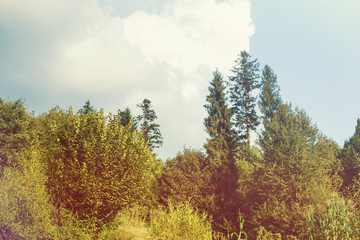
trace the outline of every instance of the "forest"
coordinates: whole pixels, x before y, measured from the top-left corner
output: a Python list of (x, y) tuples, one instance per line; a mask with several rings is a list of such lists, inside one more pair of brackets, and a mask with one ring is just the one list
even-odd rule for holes
[(260, 70), (260, 63), (243, 50), (234, 63), (231, 76), (225, 78), (217, 69), (213, 73), (213, 78), (209, 80), (208, 93), (204, 107), (207, 113), (203, 124), (208, 136), (203, 150), (187, 148), (165, 161), (159, 159), (155, 153), (164, 141), (151, 101), (146, 98), (136, 106), (141, 110), (140, 116), (134, 116), (129, 108), (107, 115), (87, 101), (80, 110), (64, 109), (57, 106), (37, 116), (29, 111), (24, 100), (0, 99), (0, 239), (175, 239), (247, 239), (266, 240), (275, 239), (360, 239), (360, 118), (356, 122), (353, 136), (341, 146), (321, 132), (304, 110), (282, 100), (276, 74), (268, 64)]

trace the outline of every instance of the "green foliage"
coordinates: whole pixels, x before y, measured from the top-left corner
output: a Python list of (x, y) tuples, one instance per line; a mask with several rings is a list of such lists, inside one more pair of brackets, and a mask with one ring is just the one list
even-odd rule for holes
[(127, 108), (123, 111), (120, 111), (119, 114), (120, 121), (120, 125), (124, 126), (124, 127), (130, 124), (132, 125), (132, 130), (137, 130), (137, 123), (135, 118), (133, 117), (129, 108)]
[(319, 208), (327, 201), (338, 188), (341, 183), (341, 181), (337, 173), (340, 171), (340, 165), (337, 158), (337, 154), (339, 150), (338, 146), (332, 141), (322, 136), (304, 112), (297, 109), (294, 111), (289, 105), (280, 105), (271, 122), (265, 128), (260, 139), (260, 145), (262, 148), (264, 156), (264, 161), (259, 166), (257, 174), (258, 177), (257, 188), (259, 192), (259, 198), (257, 202), (257, 206), (253, 208), (253, 213), (252, 224), (259, 226), (264, 226), (272, 232), (279, 232), (283, 236), (298, 236), (304, 227), (306, 218), (309, 214), (311, 208)]
[(238, 240), (247, 240), (247, 234), (244, 230), (244, 226), (245, 218), (244, 220), (242, 216), (240, 216), (239, 219), (239, 233), (235, 232), (231, 233), (229, 237), (229, 239), (234, 239), (234, 237)]
[(91, 112), (96, 112), (96, 111), (95, 107), (91, 105), (90, 100), (87, 100), (84, 105), (80, 111), (81, 112), (84, 114), (87, 114)]
[(265, 126), (259, 141), (261, 147), (264, 153), (264, 157), (266, 161), (286, 165), (288, 169), (301, 170), (304, 164), (307, 164), (306, 160), (311, 154), (311, 149), (316, 143), (318, 131), (316, 127), (312, 124), (310, 119), (305, 112), (298, 109), (293, 110), (291, 105), (280, 104), (276, 114), (274, 116), (273, 120), (270, 124)]
[(206, 214), (201, 214), (194, 210), (189, 203), (186, 203), (175, 206), (169, 202), (168, 211), (159, 210), (155, 211), (151, 214), (151, 229), (150, 227), (151, 236), (156, 239), (166, 239), (179, 240), (186, 239), (190, 240), (207, 239), (212, 240), (212, 234), (211, 225), (207, 218)]
[(261, 91), (259, 97), (260, 98), (259, 103), (261, 113), (263, 114), (264, 124), (271, 121), (278, 107), (281, 102), (280, 92), (280, 88), (278, 85), (277, 80), (277, 76), (273, 71), (268, 65), (265, 65), (262, 71)]
[[(258, 154), (258, 150), (256, 147), (252, 147), (248, 153), (242, 157), (236, 157), (235, 164), (237, 172), (237, 183), (236, 194), (237, 200), (236, 205), (238, 209), (240, 209), (241, 214), (247, 216), (250, 214), (251, 207), (254, 205), (259, 198), (258, 195), (258, 190), (257, 188), (259, 184), (256, 184), (261, 177), (257, 176), (259, 162), (261, 158)], [(233, 211), (238, 211), (237, 209)]]
[(355, 239), (359, 239), (360, 223), (354, 207), (351, 203), (338, 197), (329, 201), (326, 212), (322, 211), (317, 211), (307, 218), (306, 229), (302, 236), (305, 239), (346, 239), (350, 240)]
[(227, 107), (225, 93), (225, 88), (222, 76), (217, 70), (213, 74), (213, 79), (210, 83), (209, 92), (210, 92), (206, 99), (208, 104), (204, 105), (208, 113), (208, 117), (204, 119), (204, 124), (207, 132), (210, 137), (205, 145), (206, 150), (210, 159), (214, 161), (222, 162), (229, 158), (231, 158), (234, 153), (234, 138), (233, 133), (231, 127), (231, 118), (232, 114), (230, 109)]
[(154, 122), (157, 118), (155, 111), (152, 108), (151, 101), (147, 99), (144, 99), (142, 103), (137, 105), (142, 111), (142, 113), (138, 118), (139, 121), (142, 122), (140, 126), (140, 130), (143, 131), (143, 136), (149, 148), (152, 150), (155, 148), (159, 148), (162, 145), (163, 141), (160, 130), (160, 125)]
[(121, 126), (119, 116), (104, 116), (103, 111), (84, 114), (80, 112), (73, 114), (71, 107), (67, 112), (58, 109), (51, 112), (46, 119), (48, 126), (46, 137), (42, 142), (44, 153), (43, 158), (47, 163), (48, 185), (55, 196), (57, 203), (74, 212), (81, 219), (93, 222), (102, 221), (108, 221), (119, 209), (132, 203), (154, 201), (156, 196), (151, 192), (156, 180), (154, 172), (158, 171), (159, 164), (154, 158), (149, 149), (143, 144), (144, 140), (141, 134), (133, 131), (130, 125), (126, 127)]
[(215, 187), (212, 178), (213, 170), (208, 163), (204, 155), (198, 151), (188, 149), (184, 149), (183, 153), (179, 153), (175, 158), (167, 160), (164, 167), (163, 174), (160, 180), (161, 194), (161, 200), (165, 205), (170, 199), (173, 204), (179, 204), (188, 201), (195, 207), (201, 210), (205, 210), (210, 213), (214, 213), (214, 207)]
[(45, 166), (40, 160), (38, 151), (34, 148), (33, 151), (29, 151), (21, 153), (17, 157), (18, 164), (17, 168), (11, 167), (6, 167), (0, 180), (0, 239), (38, 239), (49, 238), (55, 229), (51, 222), (51, 216), (53, 209), (50, 203), (50, 196), (47, 191), (45, 184), (46, 183)]
[(232, 104), (233, 118), (236, 133), (240, 141), (247, 141), (248, 147), (250, 144), (250, 131), (255, 130), (259, 123), (258, 117), (255, 110), (256, 104), (256, 97), (253, 96), (253, 91), (259, 88), (260, 86), (258, 82), (259, 75), (258, 74), (259, 68), (259, 64), (256, 59), (251, 61), (251, 57), (246, 51), (242, 51), (238, 56), (238, 57), (235, 61), (235, 65), (232, 70), (235, 76), (230, 76), (230, 100)]
[(354, 135), (347, 141), (345, 143), (340, 155), (341, 162), (344, 169), (343, 176), (344, 182), (344, 186), (348, 186), (352, 183), (353, 183), (354, 178), (358, 178), (358, 176), (360, 172), (360, 119), (358, 119), (357, 124)]
[(31, 116), (27, 112), (23, 100), (20, 99), (15, 101), (7, 101), (0, 99), (0, 177), (2, 170), (5, 166), (12, 166), (16, 165), (17, 154), (23, 150), (30, 147), (30, 143), (34, 137), (34, 133), (31, 128)]

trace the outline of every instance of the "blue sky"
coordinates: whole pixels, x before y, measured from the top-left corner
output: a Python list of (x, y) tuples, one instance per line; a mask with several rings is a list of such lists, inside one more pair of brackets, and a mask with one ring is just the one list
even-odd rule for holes
[(360, 49), (360, 17), (358, 13), (360, 9), (360, 2), (355, 0), (339, 1), (329, 1), (323, 0), (311, 1), (307, 0), (301, 1), (284, 1), (276, 0), (272, 1), (252, 0), (251, 16), (256, 27), (255, 35), (251, 38), (251, 54), (257, 57), (261, 63), (270, 65), (277, 74), (283, 99), (289, 101), (305, 110), (325, 135), (332, 138), (341, 146), (354, 133), (356, 121), (360, 116), (360, 95), (357, 91), (360, 87), (360, 78), (358, 73)]
[(88, 98), (98, 108), (104, 108), (106, 113), (129, 107), (136, 114), (138, 110), (135, 105), (147, 97), (151, 100), (158, 115), (165, 144), (158, 151), (160, 158), (172, 157), (185, 146), (201, 148), (207, 137), (203, 126), (205, 97), (212, 73), (217, 67), (226, 79), (238, 53), (245, 49), (262, 64), (269, 64), (277, 74), (283, 100), (305, 109), (322, 132), (342, 145), (354, 132), (356, 120), (360, 115), (358, 88), (360, 84), (357, 74), (360, 36), (360, 2), (353, 0), (340, 1), (310, 0), (297, 1), (233, 0), (216, 1), (212, 0), (84, 0), (38, 0), (26, 1), (0, 0), (0, 97), (14, 99), (24, 97), (29, 108), (39, 114), (56, 105), (65, 108), (72, 106), (78, 110)]

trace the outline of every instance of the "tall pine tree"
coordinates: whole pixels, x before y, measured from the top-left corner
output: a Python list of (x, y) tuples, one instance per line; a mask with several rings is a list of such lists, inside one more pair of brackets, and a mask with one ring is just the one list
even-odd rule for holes
[(215, 197), (214, 201), (216, 207), (211, 211), (214, 218), (215, 228), (226, 232), (232, 230), (229, 229), (230, 225), (225, 226), (224, 219), (231, 222), (238, 216), (234, 217), (234, 213), (237, 214), (237, 206), (236, 201), (238, 185), (238, 176), (235, 164), (235, 141), (231, 123), (232, 111), (227, 107), (224, 82), (221, 74), (216, 70), (213, 74), (213, 78), (210, 83), (209, 94), (206, 99), (208, 103), (204, 106), (208, 113), (208, 117), (204, 119), (204, 123), (206, 130), (210, 137), (205, 145), (205, 148), (208, 154), (209, 165), (212, 170), (211, 183), (215, 190)]
[(154, 148), (158, 148), (162, 145), (163, 141), (160, 130), (160, 125), (154, 122), (157, 118), (155, 111), (152, 108), (151, 101), (147, 99), (144, 99), (142, 103), (137, 105), (142, 111), (142, 113), (138, 118), (139, 122), (141, 122), (140, 129), (143, 133), (144, 138), (147, 143), (148, 147), (152, 150), (154, 150)]
[(231, 71), (235, 74), (229, 78), (230, 82), (230, 100), (232, 104), (233, 115), (235, 128), (240, 143), (246, 141), (248, 146), (250, 146), (250, 131), (255, 130), (259, 123), (258, 117), (255, 110), (256, 102), (256, 98), (253, 93), (254, 90), (259, 88), (260, 86), (258, 82), (259, 74), (258, 75), (259, 68), (259, 64), (256, 59), (252, 60), (250, 55), (246, 51), (242, 51), (238, 56), (238, 57), (235, 61), (235, 65)]
[(208, 103), (204, 106), (208, 113), (208, 117), (204, 119), (204, 123), (206, 130), (210, 137), (205, 145), (205, 148), (210, 158), (214, 160), (222, 161), (225, 159), (230, 158), (233, 151), (233, 144), (234, 144), (232, 131), (231, 126), (231, 111), (226, 104), (225, 89), (223, 78), (220, 72), (217, 69), (213, 74), (213, 79), (210, 83), (209, 94), (206, 99)]
[(271, 66), (265, 65), (262, 71), (261, 91), (260, 94), (259, 99), (260, 97), (259, 104), (260, 110), (263, 115), (264, 125), (268, 122), (270, 122), (273, 117), (275, 112), (279, 106), (281, 102), (280, 92), (280, 88), (277, 82), (277, 76), (270, 67)]

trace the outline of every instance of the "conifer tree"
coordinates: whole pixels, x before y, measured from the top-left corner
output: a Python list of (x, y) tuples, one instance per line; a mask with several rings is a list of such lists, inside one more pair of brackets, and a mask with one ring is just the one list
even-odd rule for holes
[(132, 123), (132, 129), (135, 130), (137, 129), (137, 122), (135, 118), (133, 116), (129, 108), (127, 108), (123, 111), (120, 111), (119, 114), (120, 122), (119, 122), (121, 126), (126, 126), (131, 123)]
[(152, 108), (151, 101), (147, 99), (144, 99), (142, 103), (137, 105), (142, 111), (142, 113), (138, 118), (139, 121), (142, 122), (140, 126), (140, 130), (143, 131), (143, 135), (146, 142), (147, 142), (148, 146), (151, 150), (154, 150), (154, 148), (158, 148), (162, 145), (163, 141), (160, 130), (160, 125), (154, 122), (157, 118), (155, 111)]
[(89, 98), (85, 103), (84, 105), (80, 111), (84, 114), (86, 115), (87, 114), (91, 112), (96, 112), (96, 111), (95, 107), (91, 105)]
[(215, 189), (215, 199), (214, 199), (216, 207), (212, 213), (216, 227), (224, 231), (227, 231), (229, 226), (224, 227), (224, 218), (232, 222), (235, 213), (238, 206), (236, 206), (236, 190), (238, 186), (237, 182), (238, 178), (237, 170), (235, 166), (235, 141), (231, 123), (232, 111), (228, 107), (226, 103), (225, 88), (221, 73), (216, 70), (213, 74), (213, 78), (210, 83), (209, 94), (206, 99), (208, 103), (204, 106), (208, 113), (208, 117), (204, 119), (204, 123), (206, 130), (210, 137), (205, 145), (205, 148), (208, 154), (209, 165), (212, 170), (212, 184)]
[(26, 110), (23, 99), (19, 99), (15, 101), (8, 101), (0, 99), (0, 177), (3, 167), (16, 165), (17, 161), (16, 154), (30, 147), (31, 141), (34, 137), (34, 132), (31, 127), (31, 118), (30, 114)]
[(346, 186), (350, 185), (353, 181), (356, 176), (357, 179), (360, 172), (360, 119), (358, 119), (357, 122), (357, 126), (356, 126), (354, 135), (347, 141), (345, 143), (340, 155), (340, 157), (344, 170), (343, 172), (344, 186)]
[(208, 117), (204, 119), (204, 123), (206, 130), (210, 137), (205, 145), (205, 148), (210, 158), (214, 160), (222, 161), (227, 158), (229, 158), (232, 152), (233, 148), (233, 136), (231, 128), (231, 111), (228, 107), (226, 103), (225, 90), (224, 82), (221, 73), (216, 70), (213, 74), (213, 79), (210, 83), (209, 92), (210, 92), (206, 99), (208, 104), (204, 105), (208, 113)]
[[(307, 216), (306, 211), (306, 206), (319, 206), (324, 204), (333, 197), (333, 187), (339, 185), (340, 180), (337, 173), (340, 168), (337, 157), (338, 148), (336, 144), (321, 134), (310, 118), (304, 111), (297, 108), (293, 109), (292, 106), (281, 103), (274, 115), (272, 121), (265, 125), (259, 140), (260, 146), (264, 157), (263, 161), (259, 164), (255, 178), (257, 182), (256, 187), (258, 194), (257, 204), (252, 210), (252, 223), (270, 230), (280, 232), (282, 236), (290, 235), (298, 236), (302, 230)], [(280, 231), (277, 226), (282, 226)]]
[(259, 103), (260, 110), (263, 115), (264, 125), (265, 123), (271, 121), (277, 108), (278, 108), (281, 101), (280, 92), (280, 88), (277, 82), (277, 76), (270, 67), (271, 66), (265, 65), (262, 71), (262, 75), (261, 90), (259, 98), (260, 98)]
[(238, 56), (238, 57), (235, 61), (235, 65), (231, 71), (235, 74), (229, 78), (230, 82), (230, 99), (232, 106), (235, 129), (240, 142), (246, 141), (248, 146), (250, 146), (250, 131), (255, 130), (259, 123), (258, 117), (255, 110), (256, 102), (256, 98), (253, 94), (254, 90), (259, 88), (260, 86), (258, 82), (259, 74), (258, 75), (259, 68), (259, 64), (256, 59), (252, 60), (250, 55), (246, 51), (242, 51)]

